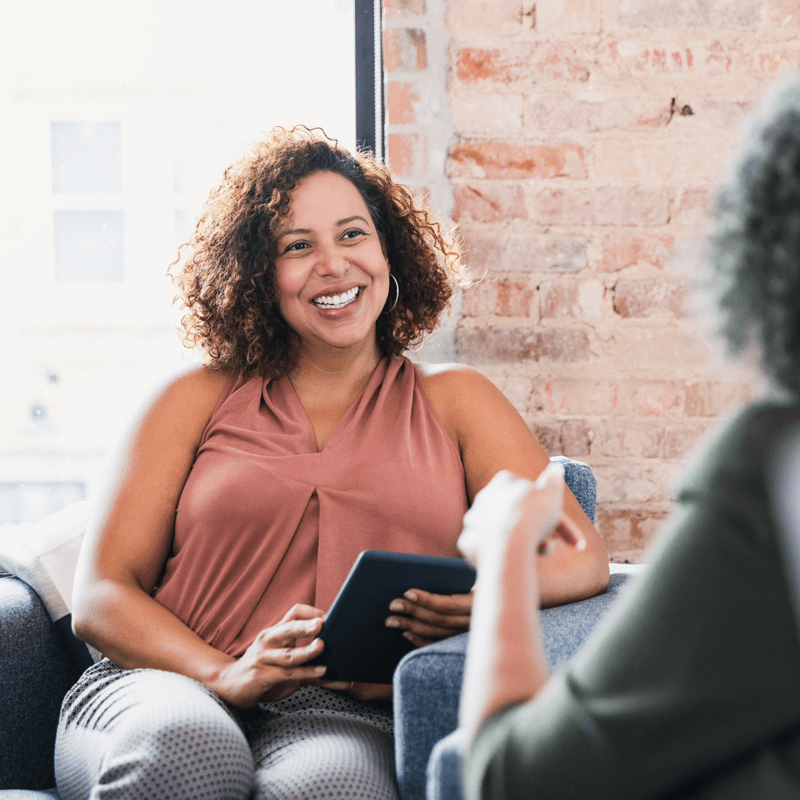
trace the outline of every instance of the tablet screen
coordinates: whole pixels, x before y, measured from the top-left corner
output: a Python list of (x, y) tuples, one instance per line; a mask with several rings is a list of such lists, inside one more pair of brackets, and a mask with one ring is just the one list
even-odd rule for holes
[(374, 683), (391, 683), (394, 670), (401, 657), (415, 647), (402, 634), (403, 630), (386, 628), (385, 621), (390, 614), (389, 603), (413, 588), (437, 594), (464, 594), (470, 591), (475, 582), (476, 570), (464, 559), (369, 550), (360, 554), (332, 605), (319, 635), (326, 645), (323, 653), (308, 664), (322, 664), (328, 667), (325, 679)]

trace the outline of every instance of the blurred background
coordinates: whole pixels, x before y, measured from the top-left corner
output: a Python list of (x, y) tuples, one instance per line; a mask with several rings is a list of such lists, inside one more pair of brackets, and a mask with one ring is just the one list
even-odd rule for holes
[(450, 321), (414, 358), (470, 363), (492, 379), (517, 407), (550, 455), (563, 454), (590, 464), (598, 481), (597, 525), (614, 561), (639, 561), (674, 504), (674, 484), (706, 431), (754, 390), (752, 373), (724, 371), (697, 318), (713, 318), (708, 309), (692, 308), (690, 278), (704, 270), (690, 258), (675, 270), (675, 254), (694, 253), (731, 144), (751, 105), (779, 75), (800, 65), (800, 6), (797, 0), (465, 0), (230, 0), (225, 4), (168, 0), (136, 4), (31, 0), (0, 10), (0, 337), (0, 520), (35, 520), (89, 493), (109, 445), (145, 397), (167, 376), (191, 364), (174, 331), (178, 316), (166, 270), (203, 197), (254, 134), (278, 124), (319, 124), (352, 148), (365, 92), (354, 89), (353, 59), (365, 58), (352, 18), (367, 1), (381, 22), (386, 106), (386, 158), (393, 175), (429, 201), (440, 218), (456, 222), (472, 269), (481, 279), (457, 301)]
[(2, 176), (0, 282), (0, 523), (38, 520), (92, 492), (107, 450), (142, 402), (161, 381), (196, 362), (175, 334), (179, 314), (167, 270), (210, 189), (259, 132), (300, 123), (322, 127), (350, 149), (355, 145), (355, 49), (354, 0), (235, 0), (225, 3), (188, 0), (117, 2), (19, 2), (5, 10), (0, 58), (0, 172)]

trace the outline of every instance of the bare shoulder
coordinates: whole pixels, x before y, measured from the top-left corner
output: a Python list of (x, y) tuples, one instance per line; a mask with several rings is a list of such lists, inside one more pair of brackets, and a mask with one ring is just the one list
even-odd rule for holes
[(506, 399), (492, 381), (475, 368), (459, 363), (415, 363), (414, 366), (433, 405), (443, 404), (446, 408), (453, 409), (464, 403), (471, 407), (480, 406), (487, 402), (501, 402)]
[(151, 394), (146, 406), (181, 407), (188, 413), (194, 411), (202, 413), (215, 406), (226, 384), (231, 377), (230, 373), (202, 366), (171, 377), (158, 386)]
[(463, 364), (453, 363), (436, 364), (424, 363), (414, 363), (415, 367), (433, 407), (448, 432), (460, 450), (475, 429), (486, 425), (487, 420), (511, 414), (518, 416), (514, 408), (492, 381), (475, 368)]
[(414, 366), (428, 392), (435, 391), (449, 392), (476, 389), (486, 389), (498, 391), (492, 382), (478, 370), (468, 365), (457, 363), (436, 363), (414, 362)]
[(181, 443), (190, 448), (198, 442), (231, 375), (222, 371), (199, 367), (169, 378), (154, 389), (141, 405), (139, 413), (133, 420), (128, 436), (137, 438), (153, 436), (173, 445)]

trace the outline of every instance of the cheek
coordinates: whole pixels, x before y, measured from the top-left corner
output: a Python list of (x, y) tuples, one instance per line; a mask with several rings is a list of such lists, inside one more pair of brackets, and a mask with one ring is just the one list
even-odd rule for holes
[(281, 307), (286, 303), (296, 299), (298, 294), (302, 288), (302, 281), (298, 271), (285, 266), (279, 266), (276, 271), (275, 276), (275, 285), (277, 290), (279, 303)]

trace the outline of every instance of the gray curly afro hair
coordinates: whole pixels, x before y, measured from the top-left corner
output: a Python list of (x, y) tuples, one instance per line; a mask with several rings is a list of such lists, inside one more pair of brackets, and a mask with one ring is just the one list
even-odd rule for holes
[(759, 354), (763, 373), (776, 383), (796, 394), (800, 393), (800, 73), (799, 69), (778, 81), (752, 113), (729, 163), (727, 178), (720, 186), (712, 219), (709, 247), (712, 287), (720, 314), (720, 330), (730, 355), (737, 356), (752, 346)]

